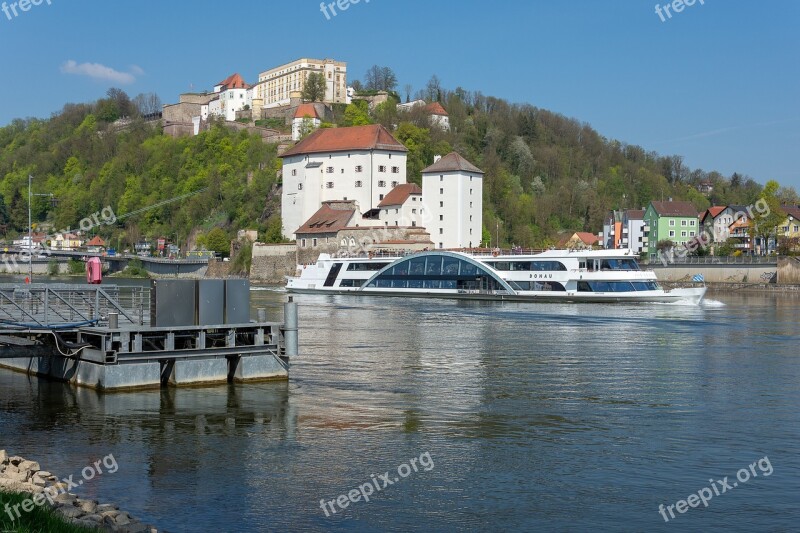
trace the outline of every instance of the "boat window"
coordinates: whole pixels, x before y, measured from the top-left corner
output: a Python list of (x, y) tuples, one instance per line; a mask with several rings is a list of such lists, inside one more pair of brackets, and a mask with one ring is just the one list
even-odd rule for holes
[(459, 275), (459, 266), (460, 262), (457, 258), (445, 257), (442, 269), (442, 274), (447, 275)]
[(589, 283), (584, 281), (579, 281), (578, 284), (578, 292), (592, 292), (593, 290)]
[(409, 261), (409, 274), (415, 275), (420, 274), (425, 274), (425, 258), (417, 258)]
[(638, 263), (634, 259), (630, 258), (622, 258), (620, 259), (606, 259), (602, 260), (601, 266), (601, 270), (632, 270), (639, 271)]
[(633, 292), (634, 290), (630, 282), (624, 281), (615, 281), (613, 282), (609, 282), (609, 286), (613, 292)]
[(423, 287), (426, 289), (439, 289), (441, 285), (439, 280), (431, 280), (427, 279), (429, 280), (423, 280)]
[(366, 263), (350, 263), (347, 268), (347, 271), (379, 271), (385, 267), (390, 263), (382, 262), (370, 262)]
[(515, 290), (530, 291), (551, 291), (562, 292), (566, 290), (562, 284), (558, 282), (544, 281), (509, 281), (509, 283)]
[(427, 257), (426, 275), (441, 275), (442, 271), (442, 258), (437, 256)]
[(350, 279), (344, 279), (340, 281), (339, 287), (360, 287), (364, 284), (366, 280)]

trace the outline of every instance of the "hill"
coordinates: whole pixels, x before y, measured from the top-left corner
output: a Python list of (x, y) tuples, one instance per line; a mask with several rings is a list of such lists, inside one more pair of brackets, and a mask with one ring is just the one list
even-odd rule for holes
[[(138, 210), (145, 211), (98, 230), (102, 237), (121, 247), (131, 246), (141, 238), (164, 236), (181, 244), (217, 226), (231, 236), (240, 228), (258, 229), (262, 240), (279, 240), (280, 224), (276, 201), (279, 186), (277, 148), (246, 132), (233, 132), (218, 123), (196, 137), (173, 138), (162, 135), (159, 125), (135, 117), (123, 129), (113, 126), (119, 115), (137, 115), (123, 91), (112, 89), (108, 97), (91, 104), (69, 104), (49, 119), (19, 119), (0, 129), (0, 233), (10, 238), (27, 229), (27, 175), (34, 176), (33, 193), (54, 194), (55, 202), (41, 195), (33, 199), (33, 220), (41, 227), (76, 229), (80, 219), (109, 205), (118, 216)], [(563, 232), (598, 231), (609, 208), (644, 207), (651, 199), (691, 200), (699, 212), (713, 204), (749, 204), (757, 198), (762, 187), (749, 177), (688, 169), (680, 156), (665, 156), (603, 137), (586, 123), (526, 104), (515, 104), (458, 88), (453, 91), (439, 90), (436, 97), (449, 113), (451, 131), (430, 128), (423, 112), (398, 113), (393, 99), (369, 111), (360, 103), (336, 110), (339, 125), (379, 122), (393, 129), (395, 136), (409, 148), (408, 179), (419, 182), (419, 171), (432, 162), (434, 155), (456, 150), (485, 171), (484, 238), (499, 233), (502, 244), (538, 247), (554, 244)], [(709, 199), (697, 192), (696, 184), (707, 181), (715, 186)], [(157, 203), (194, 192), (183, 200), (146, 210)]]

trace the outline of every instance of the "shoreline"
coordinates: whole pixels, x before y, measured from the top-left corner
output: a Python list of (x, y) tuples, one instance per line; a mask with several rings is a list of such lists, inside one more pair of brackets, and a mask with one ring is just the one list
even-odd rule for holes
[[(61, 480), (53, 473), (43, 470), (38, 462), (27, 460), (20, 456), (10, 456), (4, 449), (0, 451), (0, 493), (28, 496), (21, 504), (10, 506), (0, 510), (11, 517), (12, 525), (18, 520), (23, 528), (23, 516), (27, 516), (35, 509), (49, 509), (53, 515), (69, 524), (102, 531), (126, 533), (158, 533), (157, 529), (134, 518), (114, 504), (101, 504), (96, 500), (80, 497), (68, 491), (74, 485), (72, 481), (73, 475)], [(97, 474), (102, 474), (101, 463), (109, 473), (115, 473), (116, 469), (108, 470), (117, 464), (111, 455), (96, 462)], [(83, 469), (82, 474), (87, 480), (85, 471), (92, 466)], [(109, 458), (113, 460), (113, 465), (107, 464)], [(78, 480), (76, 485), (82, 485), (84, 481)], [(62, 482), (69, 480), (69, 484)]]

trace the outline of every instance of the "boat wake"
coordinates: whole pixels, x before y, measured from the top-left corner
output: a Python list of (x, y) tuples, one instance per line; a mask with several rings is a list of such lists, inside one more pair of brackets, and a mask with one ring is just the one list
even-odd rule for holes
[(720, 301), (709, 299), (704, 299), (701, 303), (702, 306), (711, 308), (726, 307), (724, 306), (727, 305)]
[(286, 288), (284, 287), (263, 287), (251, 286), (249, 291), (265, 291), (282, 293), (286, 292)]

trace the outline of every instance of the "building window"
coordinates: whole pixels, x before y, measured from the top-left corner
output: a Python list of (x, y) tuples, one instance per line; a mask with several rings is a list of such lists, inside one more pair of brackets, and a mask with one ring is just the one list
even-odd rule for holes
[(416, 208), (413, 208), (412, 210), (412, 214), (416, 214), (417, 212)]
[(697, 221), (694, 220), (690, 220), (689, 223), (690, 226), (695, 226), (695, 222)]
[(386, 172), (386, 166), (382, 165), (381, 164), (378, 168), (379, 172)]
[(378, 181), (378, 186), (380, 187), (384, 187), (386, 186), (386, 182), (382, 180)]
[(362, 181), (356, 181), (355, 183), (355, 187), (359, 188), (363, 186)]
[(440, 175), (440, 182), (444, 181), (443, 180), (443, 175)]
[(669, 233), (669, 237), (673, 237), (675, 236), (675, 232), (674, 230), (670, 230)]
[(361, 165), (357, 165), (355, 168), (355, 172), (357, 173), (361, 173), (363, 171), (363, 167)]
[(298, 190), (303, 190), (303, 185), (302, 183), (298, 183)]
[(470, 222), (474, 221), (473, 220), (473, 216), (471, 214), (469, 217)]
[(412, 220), (412, 227), (416, 227), (416, 221)]
[(440, 188), (440, 194), (443, 194), (443, 188)]
[(681, 222), (681, 226), (687, 226), (687, 222), (689, 221), (686, 220), (682, 220)]
[(333, 173), (334, 171), (334, 167), (330, 166), (326, 168), (326, 173)]
[(383, 200), (384, 198), (384, 194), (379, 194), (379, 200)]
[(301, 247), (305, 247), (307, 246), (307, 242), (305, 238), (301, 240)]
[(442, 221), (443, 221), (443, 215), (439, 215), (439, 220)]
[(470, 189), (470, 190), (469, 194), (472, 195), (473, 193), (473, 189)]
[(669, 220), (669, 226), (675, 226), (675, 220)]
[(440, 201), (440, 208), (443, 207), (443, 201)]
[(396, 208), (395, 210), (395, 214), (398, 214), (399, 212), (399, 208)]
[(341, 170), (342, 175), (343, 173), (344, 175), (344, 171), (345, 172), (343, 168)]
[(296, 176), (297, 174), (297, 170), (295, 169), (293, 169), (291, 173), (292, 176)]
[(687, 233), (686, 231), (682, 231), (681, 233), (681, 237), (687, 237)]
[(326, 182), (326, 188), (331, 189), (335, 186), (334, 185), (333, 182)]
[(441, 241), (439, 244), (439, 248), (442, 249), (443, 249), (443, 244)]
[(399, 167), (397, 166), (392, 166), (391, 171), (393, 173), (399, 173)]
[(469, 207), (472, 208), (473, 206), (473, 202), (470, 202)]
[(689, 234), (690, 237), (694, 237), (695, 235), (695, 231), (690, 231)]
[(316, 247), (317, 245), (317, 238), (313, 238), (312, 241), (312, 247)]
[(393, 181), (392, 180), (391, 185), (393, 188), (398, 186), (398, 181)]
[(470, 234), (471, 236), (473, 231), (471, 227), (470, 229), (469, 232), (470, 230)]
[(439, 233), (440, 235), (443, 234), (443, 228), (439, 228)]

